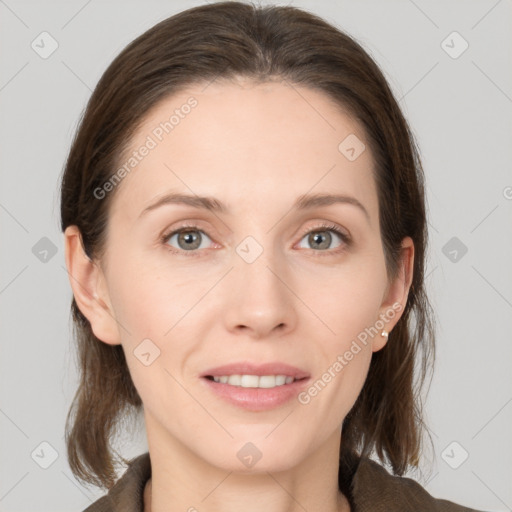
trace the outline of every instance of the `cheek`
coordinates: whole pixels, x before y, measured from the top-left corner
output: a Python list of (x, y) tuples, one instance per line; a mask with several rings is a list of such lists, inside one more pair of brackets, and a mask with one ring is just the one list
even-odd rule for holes
[(372, 354), (370, 345), (362, 343), (344, 334), (338, 338), (337, 344), (329, 344), (324, 359), (318, 368), (318, 372), (312, 380), (309, 387), (304, 390), (298, 397), (305, 416), (312, 421), (316, 418), (322, 418), (322, 422), (329, 431), (340, 425), (355, 403), (363, 387), (367, 376)]
[[(354, 258), (337, 269), (328, 269), (328, 276), (316, 274), (313, 278), (307, 271), (301, 279), (300, 286), (304, 300), (324, 323), (320, 328), (316, 352), (318, 356), (316, 367), (318, 372), (310, 386), (299, 400), (305, 408), (305, 414), (312, 418), (316, 416), (325, 418), (326, 423), (334, 427), (348, 414), (364, 385), (372, 356), (372, 340), (381, 333), (374, 327), (379, 318), (378, 314), (386, 283), (385, 267), (377, 262), (374, 256), (358, 259)], [(318, 320), (312, 318), (311, 322)]]
[[(145, 386), (152, 389), (139, 391), (142, 397), (154, 394), (154, 389), (169, 389), (169, 380), (173, 374), (179, 379), (191, 355), (198, 350), (198, 345), (204, 334), (217, 312), (211, 310), (206, 301), (200, 300), (212, 286), (217, 276), (212, 276), (208, 279), (200, 279), (182, 267), (167, 265), (160, 260), (152, 261), (144, 256), (127, 257), (128, 250), (118, 257), (116, 266), (112, 268), (109, 278), (110, 295), (127, 361), (137, 388)], [(142, 353), (149, 353), (149, 359), (156, 357), (148, 370), (136, 356)]]
[(314, 271), (307, 269), (298, 275), (297, 288), (298, 294), (330, 331), (331, 335), (326, 337), (331, 340), (329, 351), (338, 351), (344, 349), (344, 344), (375, 324), (383, 298), (387, 278), (384, 265), (373, 256), (363, 257), (358, 255), (344, 261), (340, 265)]
[[(162, 339), (194, 306), (207, 289), (209, 283), (204, 280), (199, 280), (193, 274), (182, 267), (173, 266), (170, 259), (166, 261), (164, 249), (158, 251), (158, 257), (151, 258), (143, 253), (125, 251), (116, 259), (109, 276), (110, 295), (117, 319), (126, 326), (128, 331), (135, 336)], [(121, 332), (122, 337), (126, 337), (126, 332)]]
[[(120, 323), (127, 327), (127, 331), (120, 329), (123, 348), (132, 379), (146, 409), (156, 415), (165, 418), (164, 410), (173, 410), (173, 404), (179, 404), (180, 415), (175, 418), (177, 429), (184, 418), (194, 418), (198, 415), (189, 396), (178, 383), (183, 381), (183, 370), (188, 364), (191, 354), (198, 350), (198, 337), (197, 323), (191, 323), (195, 319), (193, 306), (200, 296), (191, 283), (189, 287), (182, 287), (176, 284), (176, 276), (159, 272), (146, 265), (143, 271), (134, 272), (131, 279), (120, 280), (116, 290), (115, 299), (116, 315)], [(163, 409), (161, 404), (168, 404)]]

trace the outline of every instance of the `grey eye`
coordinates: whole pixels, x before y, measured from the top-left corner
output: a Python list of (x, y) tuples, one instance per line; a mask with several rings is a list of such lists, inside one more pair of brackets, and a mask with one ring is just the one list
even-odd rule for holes
[(342, 238), (336, 233), (332, 230), (321, 230), (313, 231), (307, 234), (302, 240), (306, 240), (306, 242), (309, 246), (302, 245), (303, 241), (298, 247), (307, 248), (311, 248), (317, 250), (332, 249), (331, 244), (333, 241), (334, 237), (337, 237), (340, 242)]
[[(203, 232), (199, 230), (183, 230), (174, 233), (169, 239), (167, 243), (172, 245), (176, 248), (181, 250), (188, 251), (205, 248), (204, 244), (208, 245), (207, 241), (209, 240), (211, 242), (210, 238)], [(178, 246), (172, 244), (173, 240)]]

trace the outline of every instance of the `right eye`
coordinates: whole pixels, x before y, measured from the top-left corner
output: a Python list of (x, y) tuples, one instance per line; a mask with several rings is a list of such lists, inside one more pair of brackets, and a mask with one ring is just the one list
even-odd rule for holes
[(208, 240), (212, 242), (208, 235), (201, 230), (191, 227), (187, 227), (176, 230), (163, 236), (163, 242), (168, 245), (169, 245), (178, 251), (184, 251), (188, 252), (197, 250), (198, 249), (204, 249), (208, 247)]

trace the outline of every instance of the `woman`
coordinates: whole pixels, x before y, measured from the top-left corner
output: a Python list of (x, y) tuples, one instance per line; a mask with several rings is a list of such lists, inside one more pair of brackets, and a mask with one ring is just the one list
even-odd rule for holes
[[(87, 511), (236, 510), (321, 510), (325, 511), (416, 510), (472, 510), (431, 496), (416, 482), (400, 476), (420, 462), (423, 429), (419, 391), (414, 386), (414, 366), (418, 359), (422, 384), (434, 357), (433, 319), (423, 283), (427, 237), (423, 175), (414, 139), (381, 71), (357, 42), (317, 17), (293, 7), (258, 7), (233, 1), (195, 7), (163, 21), (132, 42), (107, 69), (93, 93), (71, 149), (62, 180), (62, 228), (65, 234), (66, 260), (74, 296), (72, 306), (81, 364), (81, 381), (68, 417), (66, 437), (70, 467), (79, 479), (110, 490)], [(132, 461), (126, 473), (117, 483), (110, 440), (124, 413), (143, 411), (149, 451)], [(372, 451), (391, 466), (394, 476), (368, 457)]]

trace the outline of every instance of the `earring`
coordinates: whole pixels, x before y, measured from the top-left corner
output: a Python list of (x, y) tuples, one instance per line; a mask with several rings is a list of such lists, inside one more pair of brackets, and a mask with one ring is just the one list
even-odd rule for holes
[(387, 331), (383, 330), (381, 334), (381, 336), (385, 337), (387, 339), (389, 337), (389, 333)]

